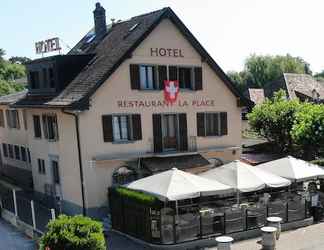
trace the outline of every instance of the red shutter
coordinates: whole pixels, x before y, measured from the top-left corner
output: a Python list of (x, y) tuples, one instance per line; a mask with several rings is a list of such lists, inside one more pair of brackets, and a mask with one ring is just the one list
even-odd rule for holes
[(221, 135), (227, 135), (228, 133), (228, 129), (227, 114), (226, 112), (222, 112), (220, 113), (221, 123)]
[(195, 77), (194, 82), (195, 80), (194, 85), (195, 85), (194, 88), (196, 90), (202, 90), (203, 86), (201, 85), (203, 85), (202, 74), (202, 68), (200, 67), (195, 67), (194, 70), (194, 75)]
[(142, 140), (142, 132), (141, 119), (141, 115), (139, 114), (136, 114), (132, 115), (132, 120), (133, 136), (133, 140)]
[(104, 142), (112, 142), (113, 140), (113, 133), (112, 120), (112, 116), (110, 115), (104, 115), (102, 116), (102, 120), (103, 136)]
[(140, 89), (140, 80), (139, 65), (134, 64), (130, 64), (130, 77), (131, 85), (131, 89)]
[(197, 136), (204, 137), (202, 136), (206, 136), (205, 133), (205, 113), (197, 113)]

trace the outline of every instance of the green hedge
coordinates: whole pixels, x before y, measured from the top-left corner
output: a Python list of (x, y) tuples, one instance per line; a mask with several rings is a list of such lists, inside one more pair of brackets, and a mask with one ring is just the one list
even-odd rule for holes
[(321, 166), (324, 166), (324, 159), (319, 159), (311, 161), (311, 163)]
[(141, 192), (132, 190), (123, 187), (119, 187), (114, 190), (121, 196), (123, 196), (134, 200), (139, 203), (147, 205), (153, 205), (157, 203), (157, 198), (151, 195)]
[(52, 250), (106, 250), (105, 238), (104, 237), (102, 224), (87, 217), (79, 215), (71, 217), (72, 216), (61, 215), (55, 220), (49, 222), (48, 226), (48, 230), (42, 237), (40, 241), (40, 250), (45, 250), (47, 246)]

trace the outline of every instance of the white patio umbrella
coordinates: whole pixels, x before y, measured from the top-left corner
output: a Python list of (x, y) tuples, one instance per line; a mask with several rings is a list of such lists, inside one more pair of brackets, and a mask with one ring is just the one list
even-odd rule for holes
[(299, 159), (297, 159), (291, 156), (287, 156), (287, 157), (272, 161), (262, 164), (258, 165), (257, 168), (264, 170), (285, 178), (295, 181), (303, 181), (318, 178), (324, 178), (324, 170), (316, 165)]
[(173, 169), (157, 174), (144, 178), (138, 180), (131, 183), (127, 185), (127, 188), (140, 191), (151, 194), (155, 196), (162, 201), (175, 201), (185, 199), (194, 198), (205, 195), (211, 195), (231, 193), (234, 191), (232, 188), (219, 182), (206, 179), (174, 168)]
[(239, 192), (249, 192), (256, 191), (269, 187), (275, 188), (287, 186), (292, 183), (288, 180), (283, 178), (254, 167), (244, 163), (237, 160), (217, 168), (215, 168), (201, 174), (199, 175), (212, 180), (216, 180), (232, 187), (236, 189), (238, 202), (239, 202)]

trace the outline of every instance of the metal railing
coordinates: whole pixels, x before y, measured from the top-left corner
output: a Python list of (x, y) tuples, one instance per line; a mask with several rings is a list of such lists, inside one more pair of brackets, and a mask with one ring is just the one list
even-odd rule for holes
[(31, 227), (36, 231), (40, 233), (45, 233), (47, 224), (50, 220), (55, 219), (55, 209), (49, 208), (45, 206), (39, 202), (26, 198), (23, 193), (19, 192), (18, 193), (15, 189), (11, 189), (1, 186), (2, 191), (0, 195), (1, 195), (1, 199), (2, 209), (10, 213), (14, 217), (18, 220), (26, 224)]

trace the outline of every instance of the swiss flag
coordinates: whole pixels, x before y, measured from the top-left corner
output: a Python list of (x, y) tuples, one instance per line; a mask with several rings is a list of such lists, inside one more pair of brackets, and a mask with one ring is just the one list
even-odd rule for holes
[(175, 102), (179, 93), (179, 84), (178, 80), (165, 80), (164, 83), (164, 97), (166, 101), (171, 103)]

